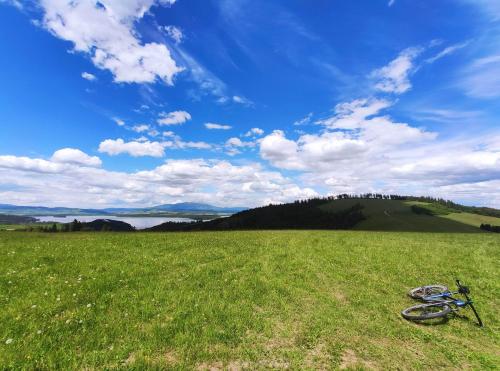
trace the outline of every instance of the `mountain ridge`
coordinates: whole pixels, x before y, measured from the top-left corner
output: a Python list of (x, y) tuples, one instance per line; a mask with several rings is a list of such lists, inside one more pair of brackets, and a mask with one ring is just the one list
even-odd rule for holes
[(94, 208), (49, 207), (45, 206), (29, 206), (9, 204), (0, 204), (0, 214), (23, 215), (47, 215), (51, 216), (60, 215), (116, 215), (133, 213), (138, 214), (146, 214), (164, 212), (188, 212), (197, 213), (206, 212), (222, 214), (231, 214), (248, 209), (244, 207), (221, 207), (203, 203), (180, 202), (180, 203), (155, 205), (151, 207), (133, 208), (104, 208), (100, 209)]

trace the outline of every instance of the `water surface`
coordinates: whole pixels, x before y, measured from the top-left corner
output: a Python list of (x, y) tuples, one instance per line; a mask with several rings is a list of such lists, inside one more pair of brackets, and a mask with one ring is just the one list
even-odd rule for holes
[(164, 217), (135, 217), (121, 216), (99, 215), (94, 215), (90, 216), (84, 215), (68, 215), (64, 216), (33, 216), (41, 222), (48, 222), (67, 223), (71, 222), (75, 219), (81, 222), (90, 222), (99, 219), (107, 219), (121, 221), (128, 223), (137, 229), (143, 229), (148, 228), (167, 222), (190, 222), (194, 219), (186, 218)]

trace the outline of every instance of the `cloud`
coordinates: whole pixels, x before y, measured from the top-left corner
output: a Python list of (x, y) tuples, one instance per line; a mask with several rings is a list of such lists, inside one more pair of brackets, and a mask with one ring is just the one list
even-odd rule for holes
[(422, 53), (422, 48), (412, 47), (402, 51), (397, 58), (391, 61), (388, 65), (374, 71), (370, 75), (376, 82), (374, 86), (376, 90), (382, 91), (388, 93), (401, 94), (411, 89), (411, 84), (408, 77), (414, 70), (414, 59)]
[(254, 103), (250, 100), (244, 97), (235, 95), (235, 96), (232, 97), (233, 102), (244, 105), (248, 107), (253, 106)]
[(130, 129), (138, 133), (146, 132), (146, 131), (150, 130), (150, 126), (145, 124), (141, 124), (139, 125), (135, 125)]
[(251, 147), (255, 146), (255, 143), (251, 142), (245, 142), (236, 137), (232, 137), (226, 141), (226, 145), (228, 146), (237, 147)]
[(360, 99), (335, 105), (335, 114), (331, 117), (317, 122), (328, 129), (320, 134), (304, 134), (296, 141), (288, 139), (283, 131), (278, 130), (260, 140), (260, 150), (261, 156), (279, 168), (310, 171), (328, 169), (340, 162), (352, 161), (366, 157), (383, 161), (383, 157), (410, 143), (417, 143), (432, 140), (436, 137), (435, 133), (428, 132), (418, 128), (412, 127), (405, 123), (394, 122), (389, 116), (375, 116), (382, 110), (391, 105), (388, 101), (373, 99)]
[(160, 125), (179, 125), (184, 123), (189, 120), (191, 120), (191, 116), (188, 112), (184, 111), (172, 111), (174, 112), (165, 113), (161, 113), (160, 116), (161, 118), (156, 121)]
[(255, 142), (249, 142), (243, 141), (240, 139), (236, 137), (232, 137), (227, 140), (225, 144), (226, 151), (226, 155), (227, 154), (231, 156), (241, 153), (240, 149), (247, 148), (252, 148), (256, 146)]
[(191, 91), (191, 97), (196, 100), (199, 100), (201, 96), (210, 94), (218, 98), (218, 103), (222, 103), (228, 100), (226, 94), (227, 86), (223, 81), (201, 64), (194, 59), (191, 55), (178, 46), (175, 49), (176, 53), (176, 57), (182, 65), (186, 67), (188, 71), (190, 79), (196, 83), (199, 87), (199, 91)]
[(125, 122), (121, 119), (116, 117), (113, 117), (112, 120), (119, 126), (125, 126)]
[(78, 149), (70, 148), (65, 148), (55, 151), (51, 158), (51, 161), (56, 163), (77, 164), (85, 166), (95, 167), (99, 167), (102, 163), (100, 159), (96, 156), (90, 156)]
[(99, 148), (99, 152), (108, 154), (112, 156), (125, 153), (130, 155), (134, 157), (149, 156), (154, 157), (164, 157), (164, 145), (158, 142), (144, 141), (141, 142), (137, 141), (124, 142), (124, 140), (119, 138), (115, 140), (111, 139), (107, 139), (100, 143)]
[(97, 79), (95, 75), (92, 74), (87, 72), (83, 72), (81, 75), (81, 77), (89, 81), (95, 81)]
[(1, 3), (5, 3), (7, 4), (15, 7), (20, 10), (24, 9), (23, 8), (23, 4), (18, 0), (0, 0), (0, 5)]
[(43, 11), (43, 19), (42, 26), (55, 36), (72, 43), (75, 51), (88, 54), (95, 66), (101, 69), (110, 71), (114, 77), (114, 82), (135, 83), (152, 83), (159, 79), (172, 86), (174, 76), (182, 71), (172, 57), (168, 48), (164, 44), (154, 43), (143, 43), (137, 31), (134, 26), (153, 5), (172, 5), (173, 1), (135, 0), (128, 1), (114, 0), (103, 0), (99, 2), (80, 0), (71, 1), (53, 0), (40, 0), (39, 4)]
[(120, 206), (144, 206), (182, 201), (205, 202), (223, 206), (254, 206), (277, 202), (281, 202), (316, 196), (317, 192), (308, 187), (302, 187), (275, 171), (266, 170), (256, 163), (241, 165), (234, 165), (227, 161), (194, 159), (190, 160), (169, 160), (150, 170), (131, 172), (110, 171), (100, 168), (64, 164), (36, 158), (9, 156), (0, 156), (0, 185), (16, 185), (11, 190), (0, 186), (0, 202), (34, 205), (91, 207)]
[(179, 138), (180, 137), (174, 137), (176, 138), (172, 141), (167, 141), (162, 143), (163, 146), (168, 148), (179, 149), (211, 149), (212, 145), (208, 143), (201, 141), (184, 141)]
[(184, 38), (184, 35), (181, 29), (177, 27), (172, 25), (167, 25), (169, 26), (160, 27), (160, 29), (165, 31), (169, 37), (173, 39), (174, 40), (176, 44), (180, 44)]
[(176, 134), (172, 131), (164, 131), (162, 134), (162, 136), (167, 137), (174, 137), (175, 135)]
[(500, 3), (496, 0), (462, 0), (463, 2), (468, 3), (479, 8), (493, 21), (499, 21), (500, 19)]
[(331, 129), (357, 129), (364, 123), (366, 119), (375, 115), (393, 104), (389, 101), (384, 99), (369, 98), (365, 98), (337, 104), (334, 109), (335, 115), (325, 119), (315, 122)]
[(468, 95), (475, 98), (486, 99), (494, 99), (500, 97), (500, 54), (490, 55), (486, 57), (478, 58), (462, 70), (460, 74), (461, 79), (458, 84), (465, 92)]
[(306, 116), (301, 119), (298, 120), (293, 123), (293, 125), (298, 126), (306, 125), (306, 124), (310, 123), (313, 116), (313, 113), (311, 112), (306, 115)]
[[(468, 138), (449, 138), (445, 140), (436, 140), (438, 134), (394, 120), (389, 116), (381, 113), (393, 104), (385, 100), (367, 98), (339, 104), (335, 107), (333, 116), (319, 121), (325, 130), (316, 134), (304, 134), (295, 140), (287, 137), (283, 131), (277, 130), (261, 139), (259, 149), (261, 157), (277, 168), (301, 171), (300, 179), (307, 185), (327, 189), (330, 194), (340, 193), (371, 192), (435, 195), (441, 197), (475, 201), (472, 190), (476, 188), (475, 184), (483, 183), (482, 196), (486, 204), (491, 204), (484, 195), (488, 194), (500, 206), (500, 192), (493, 187), (500, 177), (500, 133), (494, 132), (484, 137), (472, 136)], [(437, 114), (447, 117), (455, 117), (458, 113), (439, 109)], [(461, 193), (445, 192), (454, 189)]]
[(466, 41), (466, 42), (455, 44), (447, 47), (434, 56), (425, 60), (428, 63), (433, 63), (438, 60), (459, 50), (467, 46), (470, 42), (471, 41)]
[(256, 128), (251, 128), (249, 131), (244, 134), (244, 137), (253, 137), (260, 136), (264, 134), (264, 130), (263, 130), (259, 128), (255, 127)]
[(220, 130), (228, 130), (232, 128), (232, 126), (220, 124), (214, 123), (205, 123), (204, 126), (208, 129), (213, 130), (211, 129)]
[(411, 114), (414, 118), (420, 121), (429, 121), (452, 124), (459, 122), (463, 124), (466, 123), (476, 123), (485, 114), (481, 111), (453, 109), (430, 108), (423, 109), (412, 109)]
[(395, 1), (396, 0), (389, 0), (388, 5), (390, 8), (393, 4), (394, 6)]

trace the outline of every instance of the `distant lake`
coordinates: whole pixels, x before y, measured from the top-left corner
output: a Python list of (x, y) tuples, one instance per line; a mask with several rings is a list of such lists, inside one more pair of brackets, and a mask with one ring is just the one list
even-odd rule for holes
[(65, 216), (33, 216), (41, 222), (46, 222), (67, 223), (71, 222), (75, 219), (81, 222), (90, 222), (99, 219), (107, 219), (121, 221), (128, 223), (137, 229), (143, 229), (155, 226), (167, 222), (190, 222), (195, 220), (188, 218), (162, 217), (131, 217), (123, 216), (97, 215), (92, 216), (82, 215), (69, 215)]

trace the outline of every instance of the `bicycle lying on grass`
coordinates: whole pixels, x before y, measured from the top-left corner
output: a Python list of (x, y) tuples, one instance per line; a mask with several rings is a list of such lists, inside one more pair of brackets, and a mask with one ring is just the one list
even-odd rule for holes
[[(418, 287), (409, 291), (408, 296), (425, 302), (425, 304), (421, 304), (407, 308), (400, 313), (405, 319), (415, 321), (423, 321), (446, 317), (450, 312), (456, 312), (461, 308), (470, 307), (476, 316), (479, 326), (483, 327), (482, 321), (473, 305), (473, 301), (467, 296), (470, 292), (469, 287), (461, 285), (460, 280), (455, 280), (459, 291), (451, 292), (446, 286), (440, 285), (431, 285)], [(457, 294), (462, 294), (466, 299), (465, 301), (452, 297)]]

